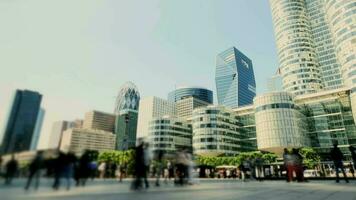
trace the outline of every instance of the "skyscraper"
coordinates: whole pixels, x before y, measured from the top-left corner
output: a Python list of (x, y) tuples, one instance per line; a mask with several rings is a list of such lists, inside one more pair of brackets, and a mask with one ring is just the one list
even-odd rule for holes
[(43, 122), (45, 114), (45, 110), (42, 108), (40, 108), (36, 122), (36, 123), (35, 127), (34, 132), (31, 143), (30, 150), (36, 150), (38, 148), (38, 144), (40, 137)]
[(39, 111), (42, 98), (41, 94), (37, 92), (26, 90), (16, 90), (15, 96), (13, 102), (10, 113), (5, 130), (4, 137), (2, 143), (2, 153), (10, 153), (23, 151), (30, 150), (31, 143), (33, 136)]
[(189, 97), (194, 97), (197, 99), (207, 102), (211, 104), (213, 103), (213, 92), (210, 90), (205, 88), (199, 87), (178, 87), (178, 88), (168, 94), (168, 100), (174, 102), (176, 102), (184, 98)]
[(297, 0), (293, 1), (281, 0), (270, 0), (271, 8), (280, 67), (283, 78), (283, 86), (285, 90), (297, 95), (308, 93), (313, 93), (322, 90), (336, 89), (345, 85), (352, 85), (352, 78), (356, 84), (356, 80), (355, 47), (356, 29), (353, 25), (355, 16), (355, 3), (351, 0)]
[(140, 95), (138, 90), (136, 86), (131, 82), (126, 82), (121, 88), (117, 97), (115, 108), (116, 119), (115, 122), (116, 145), (116, 149), (121, 150), (126, 150), (135, 147), (136, 143), (137, 124)]
[(251, 60), (241, 52), (234, 47), (228, 49), (217, 55), (216, 60), (216, 70), (215, 79), (217, 91), (218, 104), (233, 108), (241, 106), (248, 105), (253, 103), (253, 99), (256, 95), (256, 87), (253, 68)]

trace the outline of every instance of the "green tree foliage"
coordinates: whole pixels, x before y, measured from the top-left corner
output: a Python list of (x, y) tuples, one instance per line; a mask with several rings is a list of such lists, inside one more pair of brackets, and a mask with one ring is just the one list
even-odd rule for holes
[(303, 163), (306, 167), (310, 169), (314, 169), (316, 166), (320, 164), (321, 159), (317, 152), (312, 148), (308, 147), (306, 147), (301, 149), (300, 150), (300, 154), (302, 155), (303, 159)]
[(112, 150), (114, 151), (105, 151), (100, 153), (98, 157), (98, 162), (113, 162), (119, 165), (124, 166), (125, 166), (128, 171), (129, 175), (133, 173), (134, 165), (134, 152), (133, 150), (123, 151), (118, 151)]
[(265, 164), (269, 164), (275, 162), (276, 162), (278, 156), (272, 153), (262, 153), (258, 151), (253, 151), (255, 152), (244, 152), (232, 157), (226, 157), (206, 156), (198, 156), (196, 159), (197, 164), (200, 165), (206, 165), (214, 167), (222, 165), (232, 165), (237, 166), (241, 164), (246, 160), (250, 160), (261, 159)]

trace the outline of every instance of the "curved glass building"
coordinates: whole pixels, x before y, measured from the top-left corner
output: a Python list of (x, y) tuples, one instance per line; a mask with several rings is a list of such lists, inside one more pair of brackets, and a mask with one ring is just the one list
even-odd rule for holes
[(292, 1), (286, 0), (270, 0), (270, 2), (274, 27), (275, 37), (280, 68), (283, 79), (283, 88), (287, 91), (297, 95), (317, 92), (323, 88), (320, 69), (315, 48), (315, 44), (313, 40), (312, 29), (311, 24), (310, 26), (305, 0), (296, 0)]
[(205, 88), (199, 87), (180, 87), (176, 89), (168, 94), (168, 100), (172, 102), (176, 102), (187, 97), (194, 97), (200, 100), (207, 102), (211, 104), (213, 103), (213, 92), (210, 90)]
[(297, 108), (290, 93), (286, 92), (274, 92), (261, 95), (256, 97), (254, 101), (255, 113), (255, 118), (257, 138), (258, 150), (273, 152), (278, 154), (282, 153), (284, 148), (289, 148), (309, 146), (307, 136), (306, 137), (307, 129), (306, 131), (307, 124), (303, 120), (303, 115)]
[(116, 99), (115, 110), (115, 114), (119, 114), (122, 111), (127, 110), (131, 110), (138, 111), (140, 98), (140, 95), (137, 88), (134, 83), (130, 82), (126, 82), (121, 88)]

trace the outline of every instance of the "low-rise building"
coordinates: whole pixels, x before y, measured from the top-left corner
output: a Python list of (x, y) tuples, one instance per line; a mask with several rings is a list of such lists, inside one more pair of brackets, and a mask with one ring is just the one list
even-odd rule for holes
[(99, 152), (109, 150), (114, 150), (116, 145), (116, 137), (113, 133), (105, 131), (88, 129), (75, 128), (73, 129), (69, 129), (63, 132), (63, 136), (61, 141), (61, 145), (60, 149), (65, 152), (69, 151), (73, 152), (77, 155), (81, 154), (86, 150), (95, 150)]

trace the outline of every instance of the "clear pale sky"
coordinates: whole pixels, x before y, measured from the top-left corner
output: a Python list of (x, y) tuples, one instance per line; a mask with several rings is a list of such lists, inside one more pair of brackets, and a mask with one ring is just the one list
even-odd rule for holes
[(14, 90), (18, 88), (34, 90), (43, 94), (42, 107), (47, 110), (39, 144), (41, 149), (47, 147), (52, 123), (59, 120), (71, 120), (83, 117), (85, 112), (95, 109), (110, 112), (114, 109), (115, 97), (121, 85), (127, 81), (132, 81), (138, 86), (141, 96), (157, 96), (166, 98), (168, 92), (174, 89), (175, 85), (194, 85), (203, 86), (213, 90), (215, 96), (215, 85), (214, 78), (216, 54), (234, 45), (252, 60), (254, 68), (258, 93), (264, 93), (267, 78), (274, 74), (278, 66), (270, 11), (268, 0), (123, 0), (119, 1), (61, 0), (54, 1), (42, 0), (1, 0), (0, 5), (0, 124), (0, 139), (2, 134)]

